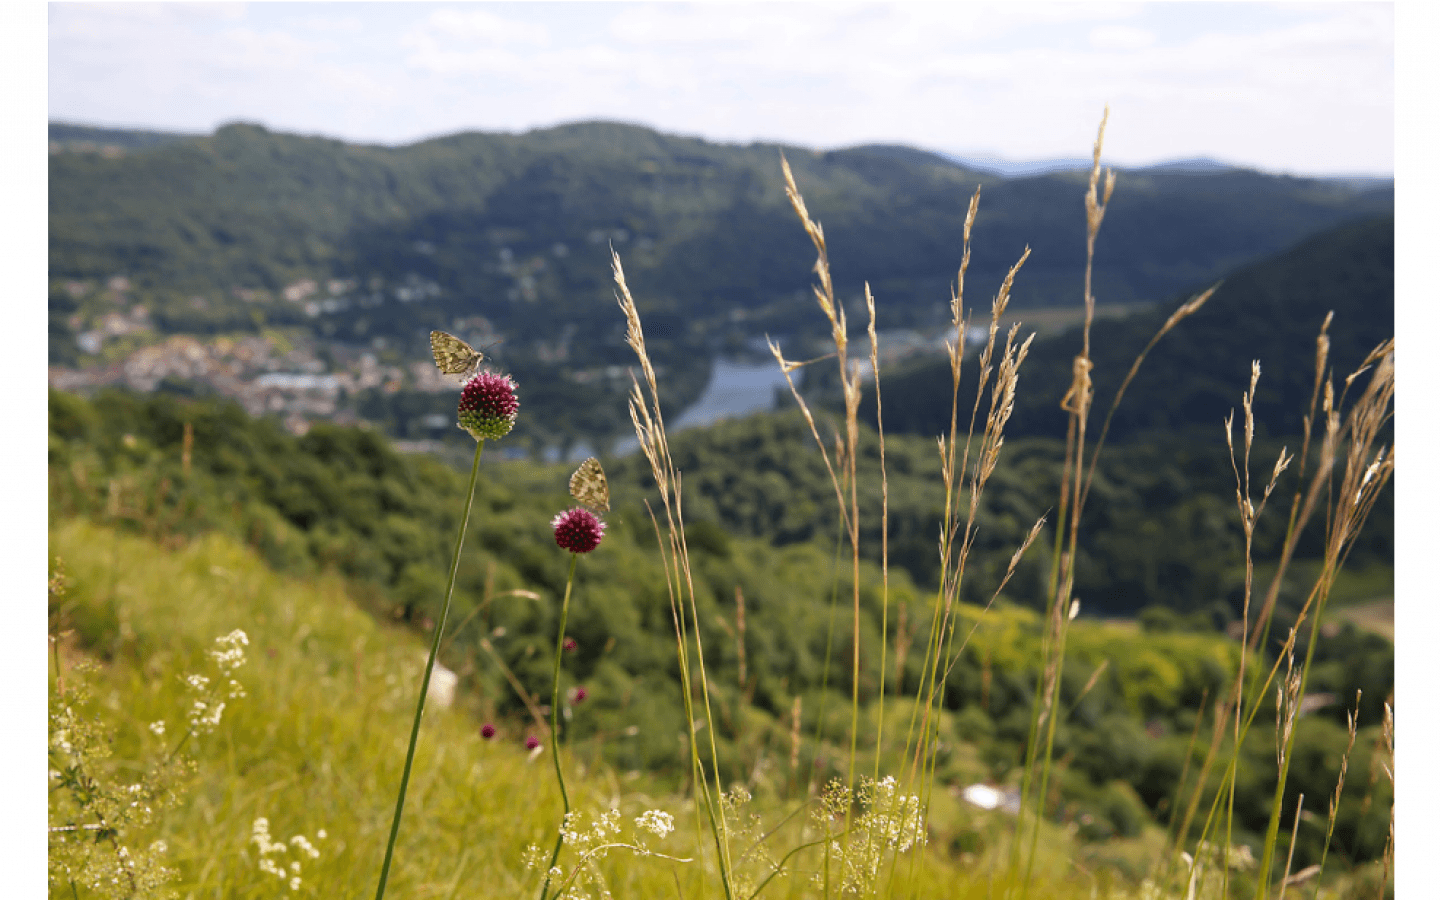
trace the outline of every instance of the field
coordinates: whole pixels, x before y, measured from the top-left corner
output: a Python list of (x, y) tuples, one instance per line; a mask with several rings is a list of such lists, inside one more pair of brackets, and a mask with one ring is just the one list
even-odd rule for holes
[[(1076, 589), (1085, 509), (1109, 418), (1092, 404), (1088, 328), (1098, 314), (1086, 282), (1084, 347), (1062, 406), (1071, 424), (1052, 508), (1004, 511), (1005, 552), (981, 553), (992, 523), (978, 498), (1019, 476), (1000, 466), (1030, 340), (1002, 323), (1019, 259), (991, 301), (989, 339), (976, 361), (955, 353), (952, 428), (939, 442), (934, 591), (889, 562), (889, 529), (862, 551), (861, 494), (887, 518), (891, 489), (883, 432), (861, 438), (859, 370), (838, 368), (843, 408), (833, 421), (794, 395), (834, 493), (833, 562), (814, 544), (771, 547), (686, 518), (682, 475), (672, 455), (641, 317), (617, 254), (612, 274), (638, 371), (630, 408), (653, 488), (645, 522), (588, 463), (569, 480), (576, 506), (551, 518), (524, 485), (564, 477), (546, 468), (482, 468), (482, 452), (515, 424), (515, 383), (491, 371), (466, 382), (457, 419), (478, 440), (469, 481), (435, 463), (402, 461), (372, 433), (322, 428), (295, 442), (224, 410), (159, 401), (51, 399), (50, 883), (52, 896), (585, 897), (1267, 897), (1298, 888), (1323, 897), (1384, 896), (1393, 889), (1393, 697), (1338, 695), (1329, 714), (1308, 712), (1316, 686), (1393, 683), (1382, 641), (1329, 625), (1338, 614), (1374, 628), (1386, 569), (1342, 570), (1395, 466), (1385, 446), (1393, 410), (1393, 340), (1376, 347), (1348, 393), (1315, 392), (1306, 444), (1261, 459), (1253, 414), (1260, 369), (1234, 388), (1240, 407), (1230, 435), (1242, 608), (1236, 639), (1205, 625), (1206, 611), (1150, 610), (1125, 623), (1088, 618)], [(874, 303), (862, 338), (833, 294), (825, 238), (786, 165), (788, 197), (817, 254), (815, 298), (840, 360), (875, 355)], [(1115, 181), (1102, 177), (1097, 140), (1085, 222), (1092, 252)], [(1156, 337), (1180, 329), (1211, 295), (1207, 290), (1178, 307)], [(963, 796), (978, 785), (1008, 800), (989, 810)], [(1253, 559), (1259, 541), (1279, 547), (1277, 560)], [(955, 331), (965, 327), (965, 304), (951, 295)], [(110, 413), (128, 424), (101, 442)]]

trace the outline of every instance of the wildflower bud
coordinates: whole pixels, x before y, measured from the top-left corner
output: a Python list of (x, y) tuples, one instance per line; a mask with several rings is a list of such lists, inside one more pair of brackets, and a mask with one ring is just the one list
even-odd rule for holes
[(605, 523), (588, 510), (581, 508), (573, 508), (557, 515), (552, 522), (557, 545), (573, 553), (587, 553), (597, 548), (604, 534)]
[(563, 648), (565, 652), (570, 652), (572, 653), (576, 651), (578, 647), (577, 641), (574, 638), (566, 637), (563, 643)]
[(519, 404), (514, 392), (515, 384), (509, 377), (486, 371), (481, 371), (467, 382), (462, 390), (458, 406), (458, 424), (477, 440), (498, 439), (509, 433), (514, 424)]
[(489, 740), (495, 735), (496, 730), (493, 724), (487, 722), (483, 724), (480, 731), (482, 738)]
[(577, 686), (570, 691), (570, 699), (573, 704), (577, 704), (584, 701), (588, 696), (588, 692), (584, 686)]
[(525, 744), (526, 749), (532, 751), (536, 749), (540, 746), (540, 742), (539, 738), (533, 735), (526, 737)]

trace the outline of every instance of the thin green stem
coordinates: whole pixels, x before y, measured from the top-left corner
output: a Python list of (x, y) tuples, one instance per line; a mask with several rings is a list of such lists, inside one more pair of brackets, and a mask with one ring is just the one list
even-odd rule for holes
[[(550, 734), (553, 761), (564, 809), (563, 815), (568, 817), (570, 806), (562, 769), (559, 758), (559, 735), (558, 718), (560, 687), (560, 672), (569, 602), (579, 555), (572, 553), (570, 568), (563, 600), (556, 640), (552, 693)], [(562, 828), (558, 831), (541, 894), (541, 900), (545, 900), (554, 868), (563, 844), (564, 830), (562, 817)]]
[(485, 441), (479, 440), (477, 444), (464, 510), (454, 550), (444, 602), (423, 676), (391, 829), (376, 893), (376, 900), (383, 900), (414, 760), (420, 725), (429, 684), (450, 608), (462, 549), (472, 508), (480, 461)]

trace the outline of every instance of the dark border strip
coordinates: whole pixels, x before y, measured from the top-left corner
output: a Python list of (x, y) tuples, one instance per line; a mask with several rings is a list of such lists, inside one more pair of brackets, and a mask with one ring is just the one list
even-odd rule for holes
[(49, 265), (49, 158), (46, 149), (48, 98), (49, 10), (45, 3), (0, 3), (0, 118), (0, 351), (0, 419), (3, 423), (4, 452), (0, 452), (0, 519), (5, 527), (0, 542), (0, 739), (0, 897), (46, 897), (46, 653), (46, 600), (48, 533), (46, 451), (48, 404), (46, 397), (46, 360), (50, 355), (45, 283)]
[(1440, 330), (1440, 237), (1435, 230), (1440, 204), (1440, 129), (1440, 3), (1395, 3), (1395, 380), (1395, 756), (1395, 898), (1440, 897), (1440, 652), (1440, 558)]

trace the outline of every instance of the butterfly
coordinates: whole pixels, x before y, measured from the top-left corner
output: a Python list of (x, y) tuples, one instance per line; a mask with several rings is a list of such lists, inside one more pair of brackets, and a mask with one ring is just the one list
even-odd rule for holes
[(569, 490), (573, 498), (581, 504), (596, 513), (608, 512), (610, 508), (608, 484), (599, 460), (593, 457), (583, 461), (569, 480)]
[(431, 331), (430, 338), (432, 353), (437, 367), (445, 374), (457, 374), (468, 377), (474, 374), (484, 359), (484, 353), (476, 350), (463, 340), (443, 331)]

